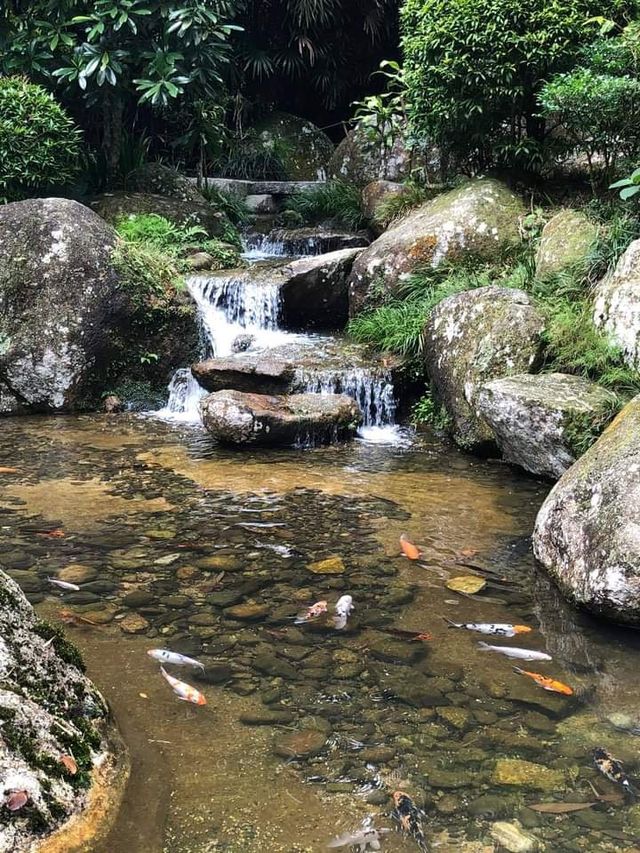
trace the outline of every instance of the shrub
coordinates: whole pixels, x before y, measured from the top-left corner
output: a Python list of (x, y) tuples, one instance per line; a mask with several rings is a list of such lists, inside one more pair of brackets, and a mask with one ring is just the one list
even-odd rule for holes
[(289, 197), (285, 203), (282, 214), (283, 220), (291, 224), (316, 224), (324, 220), (331, 219), (338, 225), (355, 230), (365, 227), (367, 222), (362, 209), (361, 190), (354, 185), (339, 181), (331, 181), (316, 189), (303, 191)]
[(0, 196), (10, 201), (49, 192), (56, 187), (62, 187), (73, 181), (79, 171), (81, 150), (80, 135), (71, 119), (53, 97), (40, 86), (28, 82), (25, 77), (0, 77)]
[(539, 116), (537, 97), (543, 81), (553, 74), (569, 71), (576, 63), (581, 47), (590, 40), (592, 29), (586, 24), (589, 18), (598, 14), (618, 19), (633, 4), (632, 0), (573, 0), (567, 3), (546, 0), (405, 0), (402, 16), (403, 39), (409, 120), (415, 137), (431, 139), (445, 150), (475, 161), (477, 165), (484, 166), (497, 159), (507, 163), (519, 162), (529, 166), (539, 164), (545, 133), (545, 120)]

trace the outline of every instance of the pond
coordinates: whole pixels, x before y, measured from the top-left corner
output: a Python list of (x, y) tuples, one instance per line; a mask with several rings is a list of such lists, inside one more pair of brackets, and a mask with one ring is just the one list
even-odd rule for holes
[[(18, 474), (2, 475), (0, 563), (20, 584), (43, 617), (63, 625), (86, 659), (89, 674), (110, 703), (132, 757), (132, 774), (109, 837), (89, 848), (97, 853), (204, 853), (208, 851), (321, 851), (334, 835), (356, 828), (370, 814), (378, 827), (393, 827), (391, 793), (401, 788), (424, 810), (424, 829), (430, 847), (446, 852), (492, 850), (492, 823), (517, 820), (550, 851), (631, 851), (640, 836), (640, 815), (592, 765), (593, 748), (602, 745), (633, 769), (637, 756), (640, 645), (637, 633), (600, 625), (571, 609), (534, 565), (528, 535), (549, 485), (520, 475), (502, 464), (466, 457), (429, 434), (406, 445), (354, 444), (307, 450), (240, 452), (217, 448), (199, 428), (130, 415), (5, 419), (0, 437), (0, 464), (18, 468)], [(199, 659), (206, 670), (169, 668), (171, 673), (202, 690), (208, 705), (198, 707), (179, 702), (146, 651), (164, 647)], [(334, 604), (350, 593), (356, 606), (344, 632), (325, 620), (296, 626), (294, 616), (319, 599)], [(445, 622), (508, 622), (533, 628), (515, 639), (495, 639)], [(546, 651), (553, 660), (523, 663), (480, 647), (479, 642)], [(572, 697), (546, 691), (512, 668), (514, 663), (572, 686)], [(488, 585), (476, 595), (459, 594), (445, 585), (459, 574), (485, 578)], [(538, 813), (531, 805), (580, 801), (597, 805), (564, 814)], [(415, 841), (392, 831), (381, 843), (385, 851), (417, 851)], [(61, 593), (46, 581), (64, 569), (81, 590)], [(423, 552), (415, 563), (402, 556), (398, 541), (404, 532)], [(401, 631), (430, 634), (417, 640)]]

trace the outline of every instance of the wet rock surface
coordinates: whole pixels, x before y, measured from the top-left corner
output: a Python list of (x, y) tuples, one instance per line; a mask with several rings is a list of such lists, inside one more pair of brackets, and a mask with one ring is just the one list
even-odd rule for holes
[(363, 417), (355, 401), (345, 395), (317, 394), (296, 394), (281, 396), (248, 393), (227, 390), (214, 393), (204, 398), (201, 404), (202, 419), (205, 429), (219, 441), (226, 444), (241, 445), (279, 446), (312, 445), (340, 441), (352, 437)]
[(350, 315), (354, 315), (380, 301), (381, 295), (396, 295), (405, 276), (421, 266), (437, 266), (447, 261), (459, 260), (467, 255), (490, 260), (520, 241), (519, 218), (524, 212), (523, 204), (513, 193), (500, 183), (490, 179), (477, 179), (441, 195), (417, 208), (395, 223), (376, 240), (359, 256), (354, 265), (349, 284)]
[[(108, 738), (108, 710), (101, 696), (84, 675), (80, 655), (58, 629), (38, 619), (20, 589), (4, 572), (0, 571), (0, 848), (3, 853), (21, 853), (33, 850), (38, 840), (56, 830), (86, 807), (97, 767), (112, 760)], [(25, 792), (24, 804), (12, 811), (8, 804), (15, 792)]]
[(479, 415), (477, 401), (481, 388), (490, 380), (515, 374), (527, 373), (535, 368), (541, 358), (544, 321), (528, 295), (522, 291), (491, 286), (461, 293), (445, 299), (432, 312), (424, 330), (424, 357), (426, 370), (452, 421), (452, 433), (455, 440), (462, 447), (474, 449), (493, 441), (495, 436), (488, 423)]
[(595, 383), (580, 377), (562, 374), (523, 374), (495, 380), (484, 385), (479, 390), (476, 403), (478, 414), (491, 428), (504, 459), (534, 474), (556, 479), (563, 475), (576, 460), (591, 433), (600, 430), (613, 415), (616, 405), (616, 396)]
[(278, 254), (286, 256), (315, 256), (348, 249), (363, 248), (369, 245), (370, 237), (365, 233), (354, 233), (326, 226), (290, 228), (275, 228), (262, 237), (261, 241), (266, 247), (273, 246), (278, 246)]
[(535, 555), (571, 600), (597, 614), (619, 622), (634, 625), (640, 624), (640, 544), (637, 533), (640, 522), (640, 397), (635, 397), (622, 411), (593, 446), (558, 482), (543, 505), (537, 517), (533, 541)]

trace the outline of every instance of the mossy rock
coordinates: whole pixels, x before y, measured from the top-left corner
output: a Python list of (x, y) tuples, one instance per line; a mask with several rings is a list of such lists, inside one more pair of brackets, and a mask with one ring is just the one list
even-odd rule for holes
[(268, 148), (276, 147), (283, 161), (288, 180), (310, 181), (325, 180), (327, 176), (327, 167), (335, 149), (329, 137), (319, 128), (308, 120), (283, 112), (274, 112), (257, 124), (255, 130), (264, 146)]
[(193, 182), (176, 170), (160, 163), (147, 163), (130, 173), (126, 179), (126, 186), (129, 191), (154, 194), (199, 203), (206, 203), (206, 201)]
[(185, 200), (181, 198), (152, 193), (132, 192), (112, 192), (98, 196), (90, 202), (90, 207), (111, 225), (130, 215), (149, 214), (156, 214), (163, 217), (175, 225), (183, 227), (198, 227), (203, 228), (208, 237), (224, 237), (233, 227), (224, 213), (218, 211), (205, 200)]
[(570, 268), (586, 264), (598, 238), (598, 227), (579, 211), (567, 209), (558, 213), (549, 220), (543, 230), (536, 255), (536, 278), (546, 278)]
[(491, 780), (495, 785), (510, 787), (515, 787), (524, 791), (542, 791), (546, 792), (561, 791), (566, 788), (567, 782), (564, 771), (550, 768), (539, 764), (519, 759), (501, 758), (496, 761)]

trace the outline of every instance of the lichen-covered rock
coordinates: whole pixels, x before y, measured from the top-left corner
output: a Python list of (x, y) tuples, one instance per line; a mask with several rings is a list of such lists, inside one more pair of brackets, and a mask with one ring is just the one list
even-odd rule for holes
[(116, 192), (101, 195), (91, 200), (91, 207), (101, 218), (114, 225), (118, 220), (131, 215), (146, 214), (158, 214), (178, 226), (190, 227), (195, 226), (203, 228), (209, 237), (224, 237), (231, 226), (225, 214), (218, 211), (205, 200), (184, 200), (180, 198), (148, 193)]
[(205, 428), (221, 443), (236, 445), (284, 446), (311, 445), (343, 440), (352, 436), (363, 418), (355, 401), (345, 395), (319, 394), (298, 394), (287, 396), (271, 396), (227, 390), (208, 395), (201, 401), (201, 413)]
[(274, 112), (257, 125), (255, 129), (259, 136), (260, 142), (267, 148), (274, 147), (274, 143), (285, 143), (278, 148), (283, 159), (288, 180), (312, 181), (313, 180), (326, 180), (328, 165), (335, 149), (329, 137), (319, 128), (308, 120), (283, 112)]
[(543, 319), (527, 294), (519, 290), (490, 286), (464, 292), (445, 299), (432, 311), (424, 331), (424, 355), (426, 370), (452, 421), (452, 434), (457, 444), (468, 449), (478, 449), (495, 439), (493, 431), (477, 412), (477, 399), (480, 388), (492, 379), (531, 371), (539, 361), (542, 350)]
[[(184, 293), (171, 286), (161, 296), (156, 288), (150, 294), (147, 282), (134, 280), (140, 268), (128, 247), (119, 241), (114, 230), (89, 208), (68, 199), (31, 199), (0, 207), (0, 415), (27, 412), (57, 412), (98, 406), (105, 387), (116, 388), (122, 383), (147, 382), (165, 388), (172, 367), (193, 357), (198, 345), (193, 306)], [(154, 352), (158, 359), (149, 365), (141, 363), (140, 354)], [(128, 402), (128, 393), (120, 394)]]
[(198, 203), (206, 203), (206, 201), (193, 182), (176, 170), (160, 163), (147, 163), (134, 170), (126, 178), (127, 189), (134, 192), (155, 194)]
[(568, 209), (561, 211), (551, 218), (544, 227), (536, 255), (536, 277), (544, 278), (560, 272), (563, 270), (586, 262), (598, 236), (598, 227), (579, 211)]
[(616, 396), (595, 383), (580, 377), (562, 374), (522, 374), (493, 380), (481, 387), (477, 395), (476, 406), (478, 414), (491, 428), (504, 459), (535, 474), (556, 479), (565, 473), (586, 448), (591, 435), (596, 436), (613, 416), (617, 400)]
[(76, 202), (64, 199), (48, 198), (17, 202), (0, 207), (0, 413), (15, 413), (23, 410), (42, 411), (60, 411), (72, 407), (84, 390), (94, 365), (110, 353), (109, 327), (119, 320), (125, 308), (125, 295), (117, 292), (117, 278), (111, 260), (117, 237), (113, 229), (88, 208)]
[(416, 157), (405, 144), (404, 134), (399, 133), (394, 143), (389, 150), (369, 138), (362, 128), (357, 127), (349, 132), (337, 147), (329, 163), (329, 178), (364, 186), (374, 181), (385, 180), (397, 182), (409, 177), (413, 169), (419, 166), (434, 174), (439, 170), (439, 155), (437, 149), (432, 148), (427, 157), (422, 156)]
[(376, 212), (381, 202), (391, 199), (411, 195), (411, 190), (409, 186), (398, 182), (383, 180), (377, 180), (371, 182), (364, 187), (362, 191), (362, 210), (363, 214), (371, 223), (377, 234), (380, 234), (385, 228), (376, 222)]
[(343, 328), (348, 318), (348, 278), (355, 260), (362, 250), (357, 248), (341, 250), (322, 255), (304, 257), (294, 261), (284, 268), (281, 273), (283, 280), (280, 290), (282, 310), (282, 323), (286, 328), (303, 330)]
[(635, 240), (628, 248), (619, 260), (615, 270), (598, 284), (595, 294), (594, 323), (611, 337), (612, 342), (621, 348), (626, 362), (631, 368), (640, 369), (640, 240)]
[(476, 179), (419, 206), (390, 227), (361, 254), (354, 265), (350, 280), (350, 312), (352, 316), (367, 307), (374, 305), (381, 294), (393, 295), (404, 278), (420, 266), (436, 267), (446, 261), (452, 262), (470, 256), (493, 260), (509, 248), (520, 243), (519, 219), (526, 212), (522, 201), (505, 186), (492, 179)]
[(536, 521), (533, 541), (535, 556), (553, 577), (563, 592), (573, 601), (600, 616), (625, 624), (640, 626), (640, 395), (627, 405), (598, 440), (557, 483), (541, 508)]
[[(56, 629), (39, 621), (20, 589), (7, 575), (0, 571), (0, 808), (0, 853), (25, 853), (72, 817), (81, 813), (88, 804), (92, 785), (99, 774), (104, 778), (107, 764), (113, 766), (109, 743), (108, 711), (102, 697), (83, 674), (79, 654)], [(8, 797), (15, 791), (24, 791), (28, 798), (26, 804), (15, 812), (3, 807)]]

